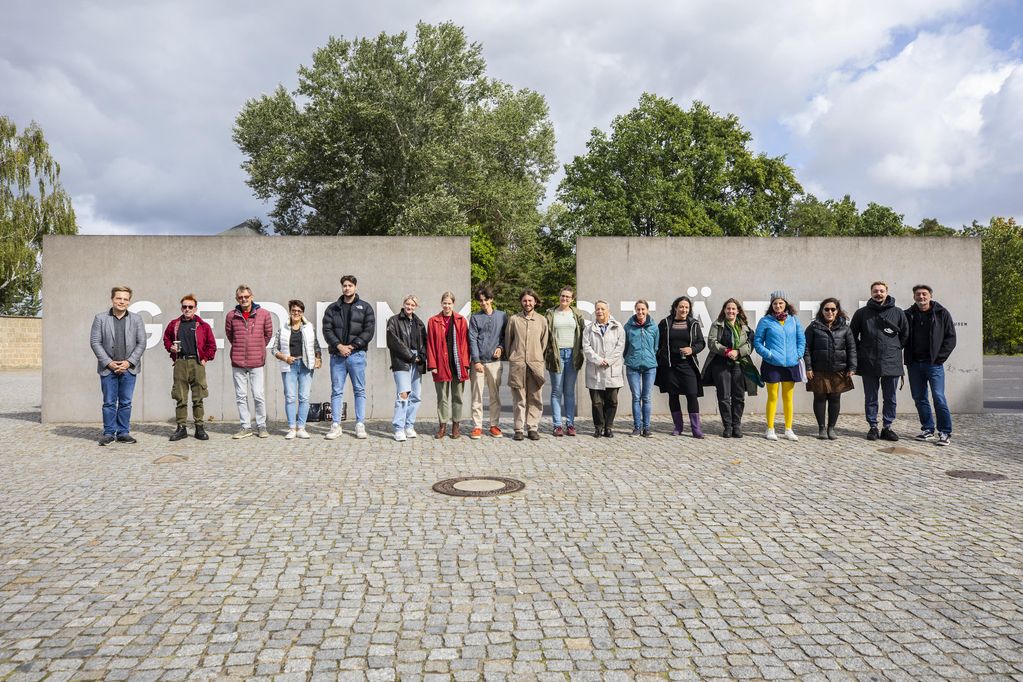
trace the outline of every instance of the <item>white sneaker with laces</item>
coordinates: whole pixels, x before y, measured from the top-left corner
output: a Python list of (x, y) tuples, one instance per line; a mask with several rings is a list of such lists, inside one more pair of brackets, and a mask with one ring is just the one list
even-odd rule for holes
[(790, 441), (798, 441), (799, 439), (798, 437), (791, 429), (787, 429), (784, 434), (785, 438)]
[(296, 434), (297, 438), (302, 439), (309, 439), (310, 435), (304, 427), (297, 429)]
[(325, 439), (329, 440), (333, 440), (339, 437), (342, 433), (342, 426), (338, 423), (332, 423), (331, 427), (325, 436)]
[(408, 426), (404, 431), (406, 437), (410, 439), (416, 438), (418, 434), (412, 426)]
[(765, 437), (768, 440), (775, 441), (779, 440), (773, 427), (766, 430)]
[(292, 428), (293, 429), (289, 429), (284, 438), (288, 440), (292, 440), (296, 438), (297, 434), (297, 433), (296, 429)]
[(358, 439), (363, 439), (367, 438), (367, 433), (364, 424), (360, 422), (361, 423), (356, 423), (355, 430), (355, 437)]
[(398, 442), (404, 442), (408, 439), (404, 430), (396, 430), (394, 433), (394, 440)]

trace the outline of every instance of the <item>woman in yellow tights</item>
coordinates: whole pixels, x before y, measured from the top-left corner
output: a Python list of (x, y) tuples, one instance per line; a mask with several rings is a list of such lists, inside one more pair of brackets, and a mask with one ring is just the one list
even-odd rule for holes
[(778, 440), (774, 427), (779, 390), (782, 398), (785, 430), (784, 435), (787, 440), (797, 442), (798, 438), (792, 429), (793, 415), (793, 392), (795, 383), (801, 381), (799, 361), (804, 356), (805, 338), (795, 307), (788, 301), (784, 291), (773, 291), (770, 296), (771, 302), (768, 312), (758, 323), (754, 338), (754, 349), (763, 358), (761, 373), (768, 395), (766, 408), (767, 428), (765, 436), (768, 440)]

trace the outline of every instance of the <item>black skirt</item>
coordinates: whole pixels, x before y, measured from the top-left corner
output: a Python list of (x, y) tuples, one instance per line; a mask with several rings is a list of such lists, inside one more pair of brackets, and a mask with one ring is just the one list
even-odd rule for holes
[(661, 367), (658, 371), (658, 385), (662, 393), (673, 393), (683, 395), (702, 396), (702, 384), (698, 373), (690, 361), (682, 361), (670, 367)]

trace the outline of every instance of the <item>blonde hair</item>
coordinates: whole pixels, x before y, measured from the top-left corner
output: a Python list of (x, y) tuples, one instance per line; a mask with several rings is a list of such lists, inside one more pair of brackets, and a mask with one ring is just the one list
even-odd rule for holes
[(407, 302), (412, 301), (418, 308), (419, 300), (417, 296), (413, 294), (408, 294), (403, 298), (402, 303), (403, 307)]
[(453, 305), (455, 303), (456, 299), (454, 294), (450, 291), (446, 291), (442, 293), (441, 302), (442, 302), (446, 299), (450, 299)]

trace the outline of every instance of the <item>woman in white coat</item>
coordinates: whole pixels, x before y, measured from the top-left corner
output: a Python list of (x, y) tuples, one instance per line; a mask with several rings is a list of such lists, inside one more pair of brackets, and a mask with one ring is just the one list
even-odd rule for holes
[(585, 383), (590, 395), (595, 432), (594, 437), (613, 437), (612, 428), (617, 409), (618, 400), (617, 395), (625, 380), (624, 353), (626, 341), (625, 330), (619, 322), (610, 316), (608, 303), (599, 299), (595, 304), (594, 321), (587, 324), (582, 335), (582, 349), (585, 360)]
[(313, 372), (321, 366), (321, 354), (317, 342), (315, 330), (310, 322), (304, 318), (305, 304), (301, 301), (296, 299), (289, 301), (289, 322), (280, 326), (270, 345), (275, 358), (278, 360), (283, 379), (285, 398), (285, 408), (289, 429), (284, 438), (289, 439), (306, 439), (310, 437), (305, 428), (309, 407), (309, 401)]

